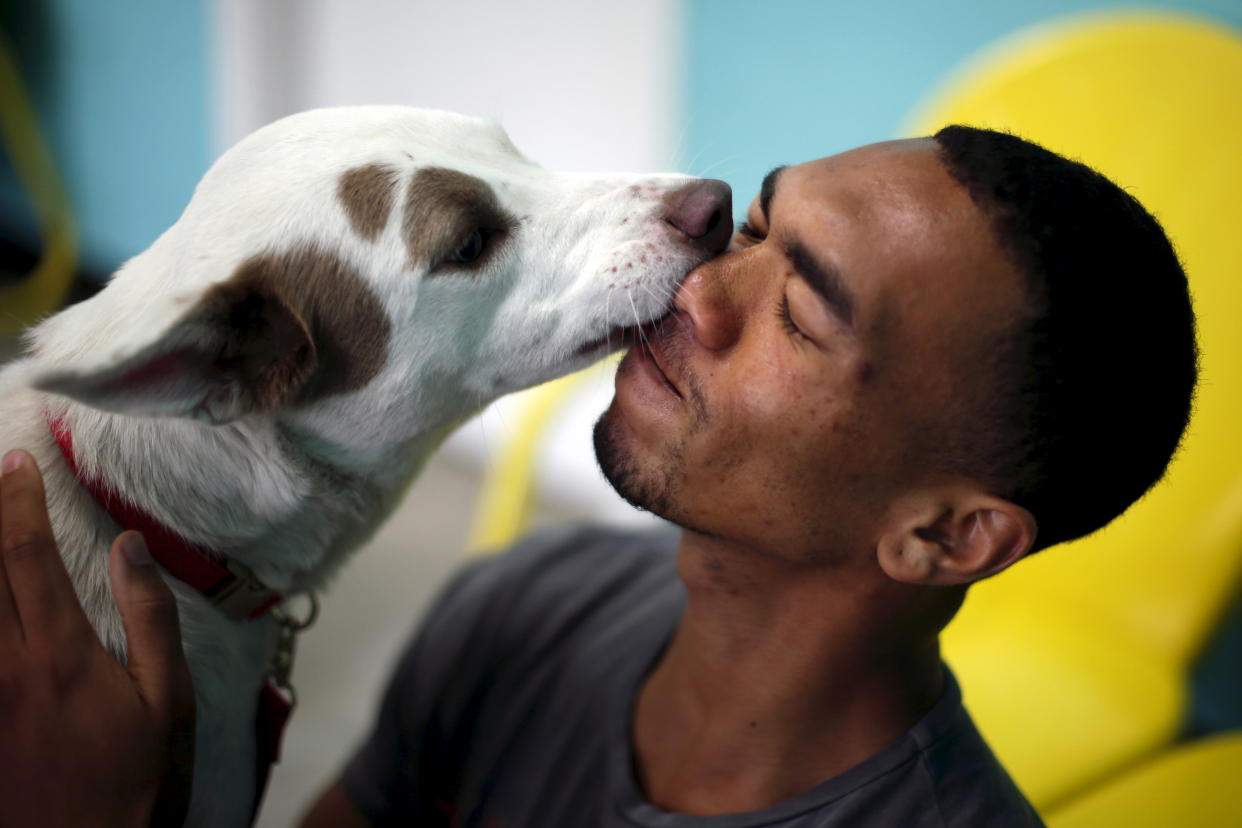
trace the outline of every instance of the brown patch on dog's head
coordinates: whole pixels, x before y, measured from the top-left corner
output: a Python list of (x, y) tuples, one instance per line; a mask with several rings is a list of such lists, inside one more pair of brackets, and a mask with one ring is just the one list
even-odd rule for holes
[(396, 167), (377, 163), (350, 169), (340, 177), (337, 190), (337, 196), (343, 207), (352, 229), (365, 240), (374, 241), (383, 229), (394, 206), (399, 171)]
[(411, 268), (427, 266), (433, 269), (462, 247), (474, 230), (482, 231), (489, 241), (482, 256), (475, 261), (457, 265), (461, 269), (478, 269), (503, 242), (503, 237), (517, 224), (517, 220), (504, 209), (487, 183), (476, 177), (452, 169), (429, 167), (418, 170), (411, 181), (406, 199), (403, 227)]
[[(240, 271), (235, 278), (213, 287), (196, 306), (187, 322), (211, 333), (204, 343), (211, 351), (212, 370), (235, 379), (246, 399), (242, 404), (248, 411), (269, 412), (288, 400), (306, 382), (317, 363), (315, 346), (305, 322), (261, 275), (253, 271)], [(164, 362), (183, 363), (183, 359), (164, 358)]]
[(314, 349), (315, 369), (297, 391), (297, 401), (305, 403), (364, 387), (380, 370), (386, 361), (391, 333), (391, 324), (378, 299), (361, 275), (338, 255), (301, 244), (287, 252), (256, 257), (245, 262), (230, 280), (216, 289), (248, 290), (260, 296), (269, 291), (278, 296), (303, 323)]

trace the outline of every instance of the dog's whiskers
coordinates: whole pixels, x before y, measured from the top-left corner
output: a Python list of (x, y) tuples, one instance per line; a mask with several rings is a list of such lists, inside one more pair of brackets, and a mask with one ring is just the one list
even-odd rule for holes
[(610, 353), (613, 349), (612, 344), (612, 338), (613, 326), (611, 321), (610, 306), (612, 291), (605, 292), (605, 303), (604, 322), (606, 334), (606, 341), (607, 349)]
[(701, 177), (706, 177), (707, 173), (728, 162), (736, 160), (742, 157), (739, 153), (734, 155), (724, 157), (706, 167), (702, 172), (698, 174)]
[(626, 293), (634, 316), (638, 340), (641, 345), (645, 347), (648, 345), (648, 340), (645, 332), (642, 326), (641, 318), (637, 312), (630, 289), (627, 286)]
[(663, 297), (657, 293), (647, 284), (643, 283), (641, 285), (646, 292), (655, 300), (655, 306), (658, 308), (663, 308), (667, 306), (667, 302), (670, 297)]
[(685, 169), (692, 175), (696, 175), (693, 171), (695, 165), (708, 147), (701, 147), (694, 155), (691, 159), (688, 164), (685, 165)]
[(636, 327), (641, 327), (642, 322), (635, 306), (630, 288), (627, 285), (626, 292), (626, 297), (629, 302)]
[(629, 301), (634, 318), (639, 340), (645, 347), (647, 344), (647, 338), (642, 326), (641, 318), (636, 309), (630, 289), (626, 287), (626, 296)]

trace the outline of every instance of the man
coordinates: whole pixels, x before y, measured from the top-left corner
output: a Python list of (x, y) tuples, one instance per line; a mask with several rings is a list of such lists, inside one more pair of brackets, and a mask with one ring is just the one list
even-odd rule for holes
[[(971, 583), (1001, 571), (1032, 551), (1093, 531), (1117, 515), (1160, 477), (1184, 430), (1196, 368), (1193, 322), (1184, 275), (1159, 226), (1131, 197), (1087, 169), (1007, 135), (952, 127), (933, 138), (874, 145), (770, 174), (729, 252), (692, 272), (675, 300), (675, 312), (646, 346), (633, 349), (618, 369), (616, 398), (595, 429), (603, 472), (623, 496), (683, 527), (680, 536), (574, 531), (529, 540), (504, 556), (465, 571), (446, 591), (394, 674), (374, 734), (306, 817), (306, 825), (653, 826), (1016, 826), (1041, 824), (973, 727), (936, 643)], [(159, 788), (159, 763), (148, 763), (147, 803)]]

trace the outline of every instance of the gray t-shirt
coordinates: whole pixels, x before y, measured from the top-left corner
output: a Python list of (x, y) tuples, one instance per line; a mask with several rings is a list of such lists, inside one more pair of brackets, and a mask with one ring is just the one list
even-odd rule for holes
[(443, 593), (395, 670), (374, 730), (343, 773), (344, 788), (353, 805), (376, 826), (472, 826), (476, 828), (782, 828), (991, 826), (1013, 828), (1043, 825), (973, 726), (951, 674), (941, 701), (902, 738), (851, 769), (790, 800), (754, 813), (704, 817), (669, 814), (647, 802), (633, 778), (628, 726), (635, 692), (670, 638), (684, 605), (684, 590), (675, 572), (675, 532), (627, 533), (597, 529), (571, 529), (531, 537), (502, 556), (469, 566)]

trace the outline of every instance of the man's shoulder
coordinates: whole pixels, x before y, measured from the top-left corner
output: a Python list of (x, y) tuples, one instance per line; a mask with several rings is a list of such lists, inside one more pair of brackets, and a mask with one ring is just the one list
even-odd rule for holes
[(946, 669), (947, 689), (941, 703), (910, 731), (909, 737), (917, 746), (919, 772), (924, 775), (947, 826), (985, 826), (1039, 828), (1043, 823), (982, 736), (962, 702), (961, 690), (951, 672)]

